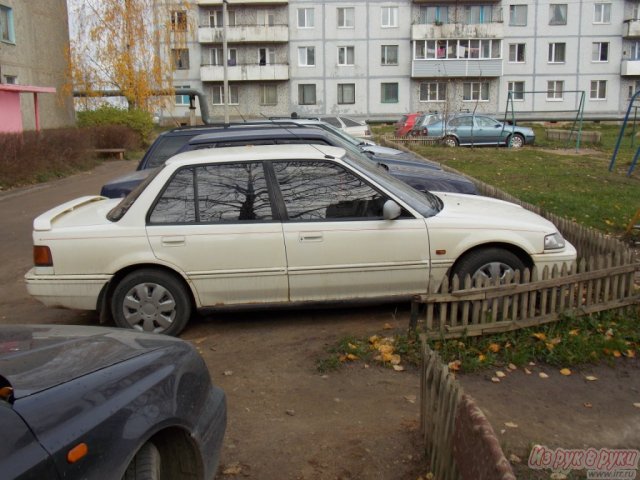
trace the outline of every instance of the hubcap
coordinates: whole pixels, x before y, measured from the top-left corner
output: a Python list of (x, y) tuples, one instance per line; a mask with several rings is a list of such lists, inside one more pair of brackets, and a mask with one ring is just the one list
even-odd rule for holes
[(473, 281), (480, 277), (485, 281), (492, 281), (498, 284), (503, 284), (508, 274), (512, 279), (515, 272), (511, 266), (501, 262), (490, 262), (477, 269), (473, 276)]
[(136, 285), (129, 290), (125, 296), (123, 304), (123, 312), (126, 322), (135, 330), (148, 332), (161, 333), (171, 326), (176, 316), (176, 306), (174, 297), (168, 290), (161, 285), (153, 283), (145, 283)]
[(518, 136), (514, 136), (511, 140), (511, 147), (516, 148), (520, 148), (523, 144), (523, 143), (522, 139)]

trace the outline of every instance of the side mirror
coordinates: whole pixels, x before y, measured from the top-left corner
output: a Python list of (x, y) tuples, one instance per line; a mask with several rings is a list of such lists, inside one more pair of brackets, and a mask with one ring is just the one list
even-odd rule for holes
[(383, 206), (383, 218), (386, 220), (392, 220), (398, 218), (401, 214), (401, 208), (395, 201), (391, 200), (387, 200)]

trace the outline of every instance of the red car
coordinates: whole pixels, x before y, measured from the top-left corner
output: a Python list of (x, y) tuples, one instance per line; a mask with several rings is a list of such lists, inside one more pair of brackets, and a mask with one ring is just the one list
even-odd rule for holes
[(403, 115), (399, 121), (396, 124), (395, 137), (403, 137), (407, 135), (411, 130), (415, 123), (417, 118), (420, 116), (420, 113), (408, 113), (410, 114)]

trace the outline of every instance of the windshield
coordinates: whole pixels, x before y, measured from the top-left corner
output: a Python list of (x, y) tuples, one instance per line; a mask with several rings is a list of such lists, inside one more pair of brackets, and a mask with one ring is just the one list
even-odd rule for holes
[(381, 169), (370, 161), (363, 161), (360, 155), (354, 156), (347, 153), (344, 158), (346, 163), (361, 172), (374, 179), (425, 217), (430, 217), (435, 215), (442, 209), (443, 203), (437, 196), (429, 192), (422, 192), (413, 188), (405, 183), (388, 174), (385, 170)]
[(162, 169), (162, 167), (157, 167), (153, 169), (149, 169), (149, 175), (115, 206), (107, 215), (107, 219), (113, 222), (117, 222), (122, 218), (144, 190), (146, 187)]

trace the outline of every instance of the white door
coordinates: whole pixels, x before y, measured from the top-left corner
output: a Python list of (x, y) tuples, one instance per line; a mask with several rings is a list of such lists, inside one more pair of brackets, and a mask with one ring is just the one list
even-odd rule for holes
[(282, 302), (288, 300), (288, 288), (283, 235), (280, 222), (274, 219), (262, 163), (221, 164), (181, 169), (174, 176), (150, 212), (148, 220), (147, 234), (156, 258), (175, 266), (186, 274), (196, 290), (202, 306), (249, 303)]
[(426, 227), (423, 219), (413, 217), (408, 211), (396, 220), (382, 220), (382, 206), (388, 197), (370, 186), (339, 164), (330, 161), (308, 162), (289, 161), (273, 163), (288, 218), (283, 221), (291, 301), (354, 299), (372, 297), (406, 295), (426, 292), (429, 268), (429, 245)]

